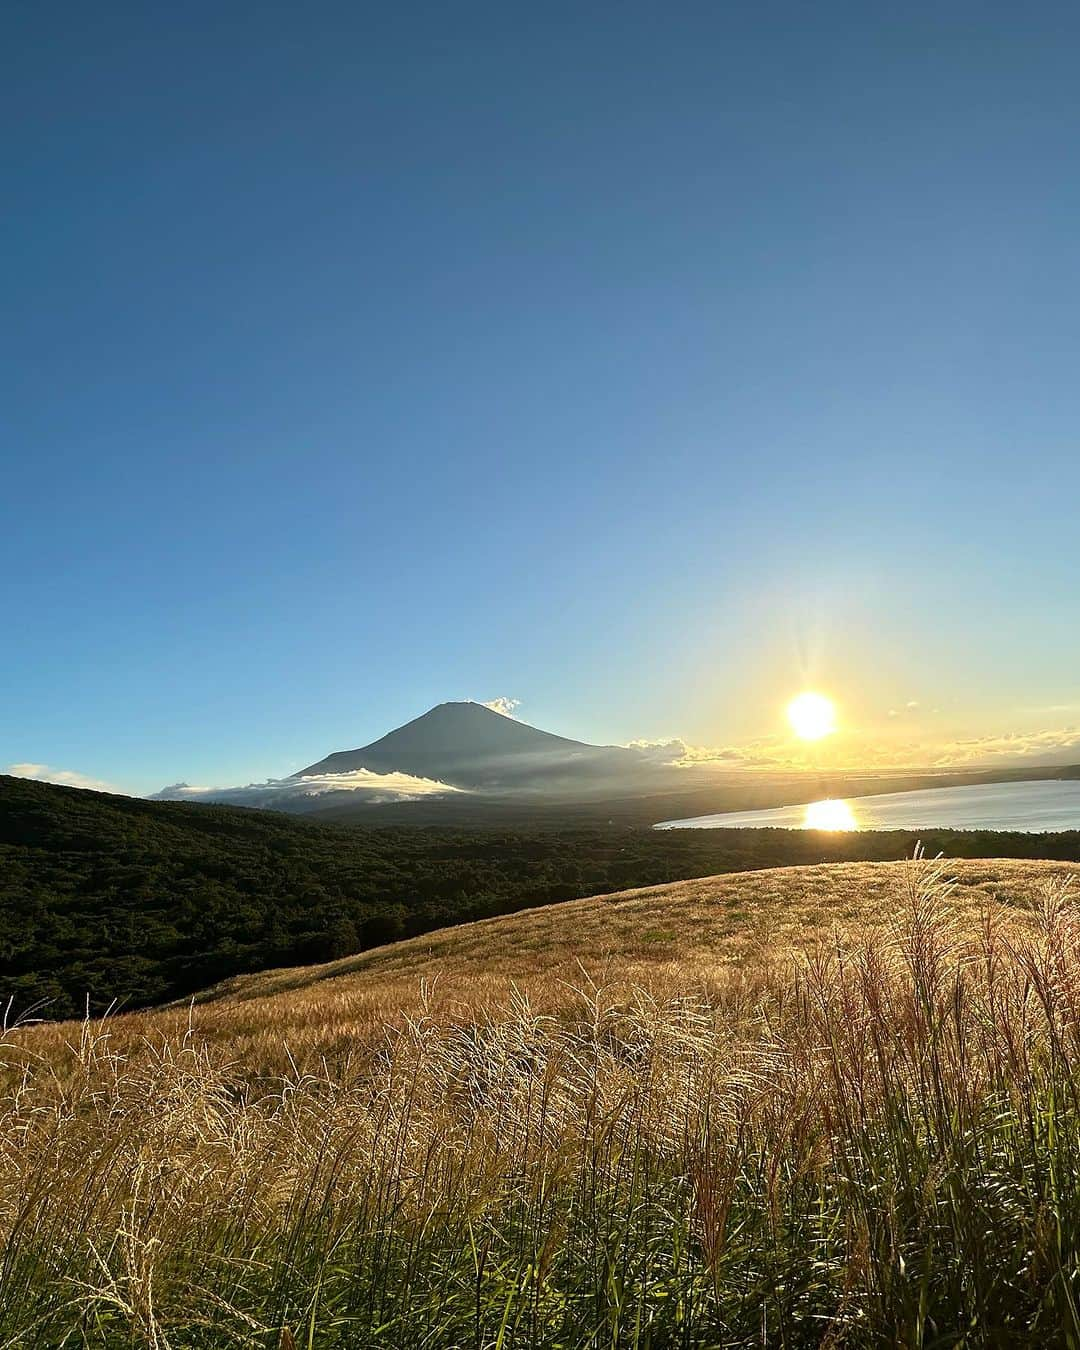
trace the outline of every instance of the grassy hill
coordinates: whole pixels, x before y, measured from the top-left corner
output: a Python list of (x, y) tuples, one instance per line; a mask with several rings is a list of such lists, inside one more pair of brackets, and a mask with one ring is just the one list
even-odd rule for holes
[(462, 926), (338, 962), (231, 980), (198, 1003), (83, 1024), (47, 1024), (0, 1034), (0, 1345), (116, 1347), (449, 1350), (759, 1346), (1072, 1345), (1080, 1302), (1080, 911), (1071, 895), (1080, 866), (1045, 862), (844, 864), (757, 872), (620, 893)]
[[(119, 1003), (133, 1008), (181, 997), (238, 974), (341, 957), (450, 925), (584, 896), (727, 871), (831, 861), (898, 859), (910, 856), (918, 836), (908, 833), (834, 835), (771, 830), (661, 832), (611, 824), (434, 829), (321, 825), (293, 817), (229, 807), (146, 801), (0, 776), (0, 1007), (10, 1000), (17, 1015), (36, 1005), (48, 1016), (65, 1017)], [(924, 838), (929, 851), (958, 855), (1080, 859), (1080, 833), (1049, 836), (932, 832)]]
[[(685, 993), (710, 999), (737, 986), (751, 989), (790, 967), (793, 958), (839, 939), (847, 945), (873, 939), (898, 921), (911, 862), (806, 865), (720, 875), (601, 895), (454, 926), (326, 963), (278, 968), (230, 978), (164, 1008), (115, 1016), (108, 1020), (110, 1046), (128, 1055), (144, 1045), (196, 1030), (201, 1043), (220, 1047), (249, 1074), (274, 1076), (290, 1066), (305, 1070), (339, 1059), (404, 1017), (433, 1016), (467, 1022), (491, 1017), (521, 996), (540, 1014), (560, 1016), (580, 1006), (583, 989), (603, 989), (617, 1002), (629, 990), (664, 999)], [(1063, 885), (1080, 892), (1080, 863), (999, 859), (945, 862), (951, 886), (949, 910), (962, 931), (971, 937), (987, 910), (1018, 931), (1030, 928), (1047, 892)], [(27, 1032), (36, 1047), (68, 1045), (72, 1035), (70, 1023)]]
[[(453, 927), (329, 963), (268, 971), (227, 981), (198, 995), (194, 1023), (202, 1033), (266, 1068), (275, 1059), (274, 1047), (288, 1039), (295, 1061), (308, 1065), (336, 1052), (348, 1027), (362, 1034), (403, 1014), (432, 1013), (467, 1018), (485, 1015), (515, 990), (543, 1014), (560, 1014), (579, 1003), (582, 987), (607, 987), (615, 999), (628, 987), (668, 998), (674, 991), (708, 993), (735, 980), (753, 983), (839, 933), (849, 943), (885, 929), (896, 920), (909, 862), (803, 866), (715, 876), (608, 894)], [(949, 861), (950, 911), (967, 932), (974, 932), (985, 909), (995, 909), (1021, 927), (1030, 923), (1048, 889), (1065, 882), (1080, 889), (1080, 864), (997, 859)], [(186, 1003), (169, 1015), (155, 1014), (147, 1027), (176, 1026), (189, 1015)]]
[[(696, 975), (715, 975), (715, 966), (748, 965), (816, 945), (838, 930), (847, 936), (888, 923), (894, 916), (898, 879), (908, 868), (907, 861), (890, 865), (860, 863), (794, 867), (715, 876), (619, 892), (454, 927), (333, 962), (241, 977), (204, 992), (199, 1002), (240, 1001), (309, 992), (319, 995), (384, 986), (388, 981), (438, 979), (452, 985), (458, 998), (465, 980), (511, 981), (531, 993), (567, 976), (568, 963), (622, 980), (643, 980), (659, 969), (662, 980), (687, 985)], [(1080, 876), (1080, 864), (997, 859), (987, 861), (955, 860), (945, 864), (954, 886), (951, 903), (955, 913), (970, 920), (987, 905), (1000, 904), (1020, 915), (1031, 913), (1047, 885)]]

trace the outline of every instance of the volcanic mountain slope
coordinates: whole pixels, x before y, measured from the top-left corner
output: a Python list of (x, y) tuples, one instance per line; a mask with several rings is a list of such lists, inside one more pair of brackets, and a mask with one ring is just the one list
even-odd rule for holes
[(352, 772), (362, 768), (379, 774), (400, 773), (474, 790), (601, 790), (654, 767), (646, 754), (629, 748), (591, 745), (542, 731), (474, 702), (450, 702), (441, 704), (372, 743), (359, 749), (335, 752), (300, 772), (298, 777)]

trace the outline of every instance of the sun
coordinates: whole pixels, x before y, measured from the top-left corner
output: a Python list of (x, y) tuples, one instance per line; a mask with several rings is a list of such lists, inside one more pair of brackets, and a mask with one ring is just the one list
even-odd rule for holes
[(837, 724), (836, 708), (831, 699), (817, 692), (806, 691), (796, 696), (787, 706), (787, 715), (789, 722), (797, 737), (803, 740), (816, 741), (835, 732)]

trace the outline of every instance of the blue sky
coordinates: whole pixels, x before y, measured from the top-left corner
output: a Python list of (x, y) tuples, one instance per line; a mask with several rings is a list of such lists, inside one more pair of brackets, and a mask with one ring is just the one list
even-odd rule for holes
[(1068, 5), (914, 4), (227, 6), (20, 6), (5, 15), (2, 421), (0, 763), (49, 764), (142, 792), (174, 780), (237, 782), (286, 773), (333, 749), (361, 744), (442, 699), (516, 697), (527, 721), (598, 742), (677, 736), (702, 747), (759, 742), (775, 734), (784, 698), (807, 683), (829, 690), (866, 742), (940, 744), (1063, 734), (1079, 721), (1080, 230), (1078, 9)]

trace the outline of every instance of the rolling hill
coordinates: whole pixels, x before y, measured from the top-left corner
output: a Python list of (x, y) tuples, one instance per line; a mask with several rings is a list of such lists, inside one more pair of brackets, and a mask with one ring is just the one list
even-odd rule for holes
[(853, 864), (768, 870), (629, 891), (470, 924), (323, 966), (270, 972), (220, 985), (201, 1002), (107, 1019), (0, 1030), (0, 1329), (9, 1344), (70, 1345), (74, 1326), (92, 1328), (94, 1345), (453, 1348), (816, 1345), (860, 1346), (934, 1344), (1070, 1345), (1076, 1260), (1080, 1118), (1076, 1108), (1080, 919), (1066, 889), (1079, 865), (992, 860), (986, 862)]
[[(231, 976), (345, 956), (452, 925), (576, 898), (721, 872), (833, 861), (900, 859), (910, 855), (918, 837), (909, 833), (837, 834), (773, 830), (659, 831), (609, 824), (543, 826), (524, 817), (502, 827), (415, 828), (320, 824), (267, 811), (136, 799), (0, 776), (0, 1005), (12, 1000), (12, 1013), (67, 1017), (118, 1002), (129, 1009), (183, 997)], [(1080, 859), (1080, 834), (1011, 835), (937, 832), (923, 836), (930, 851), (956, 855)], [(661, 933), (650, 940), (663, 951)]]
[[(905, 860), (885, 863), (831, 863), (724, 874), (606, 894), (455, 926), (330, 963), (247, 975), (204, 992), (199, 1003), (301, 999), (309, 1010), (326, 997), (339, 1009), (347, 998), (437, 980), (446, 985), (446, 998), (467, 1003), (479, 987), (515, 986), (535, 997), (584, 978), (677, 988), (715, 978), (718, 969), (747, 968), (810, 948), (837, 932), (849, 938), (882, 927), (895, 918), (904, 880), (914, 865)], [(1047, 887), (1068, 879), (1080, 886), (1080, 863), (999, 859), (977, 860), (941, 860), (945, 873), (956, 885), (951, 904), (957, 914), (971, 923), (985, 906), (1001, 905), (1020, 915), (1032, 913)]]
[[(331, 962), (266, 970), (225, 980), (196, 994), (194, 1014), (187, 998), (168, 1008), (127, 1015), (111, 1021), (113, 1044), (124, 1045), (192, 1023), (209, 1040), (227, 1045), (229, 1053), (263, 1066), (287, 1043), (298, 1064), (319, 1062), (402, 1016), (485, 1017), (520, 994), (536, 1010), (552, 1014), (579, 1005), (582, 992), (606, 987), (616, 1002), (628, 985), (663, 998), (690, 991), (707, 992), (735, 978), (755, 982), (825, 940), (855, 941), (886, 929), (902, 909), (904, 888), (917, 865), (903, 861), (805, 865), (717, 875), (599, 895), (448, 927)], [(973, 933), (984, 910), (997, 907), (1023, 925), (1036, 912), (1048, 888), (1066, 881), (1080, 891), (1080, 863), (992, 858), (942, 861), (956, 888), (949, 904), (966, 932)]]
[[(452, 927), (333, 962), (243, 976), (203, 992), (195, 1024), (239, 1053), (300, 1027), (303, 1051), (320, 1056), (335, 1053), (347, 1028), (360, 1035), (399, 1015), (488, 1016), (516, 992), (538, 1013), (562, 1012), (581, 1004), (581, 992), (605, 987), (616, 1002), (628, 986), (661, 998), (717, 988), (734, 976), (756, 984), (797, 953), (839, 935), (846, 943), (883, 930), (898, 917), (912, 862), (836, 863), (720, 875), (607, 894)], [(1023, 924), (1038, 908), (1047, 889), (1066, 880), (1080, 888), (1080, 863), (995, 859), (947, 861), (945, 874), (957, 884), (950, 903), (965, 930), (974, 933), (984, 909), (1000, 906)]]

